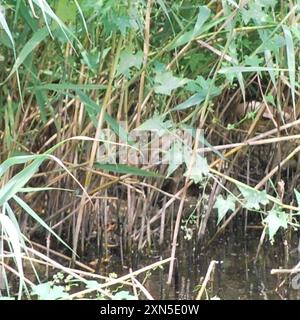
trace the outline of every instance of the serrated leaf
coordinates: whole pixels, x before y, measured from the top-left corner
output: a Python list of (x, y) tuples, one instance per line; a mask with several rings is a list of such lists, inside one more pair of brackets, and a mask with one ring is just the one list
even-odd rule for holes
[(135, 129), (134, 130), (134, 131), (138, 130), (153, 131), (157, 131), (158, 135), (161, 136), (168, 132), (171, 127), (173, 126), (171, 121), (164, 121), (164, 117), (160, 115), (156, 114), (153, 114), (155, 115), (151, 118), (147, 120), (137, 128)]
[(173, 107), (172, 111), (179, 110), (183, 110), (188, 108), (192, 106), (198, 105), (204, 100), (209, 93), (209, 97), (212, 98), (219, 95), (222, 91), (219, 87), (215, 86), (213, 81), (211, 80), (213, 79), (205, 79), (201, 76), (199, 76), (194, 80), (190, 80), (188, 83), (185, 88), (189, 91), (195, 94), (182, 103), (181, 103), (174, 108)]
[(279, 208), (274, 208), (276, 209), (273, 209), (269, 212), (267, 217), (264, 219), (264, 223), (266, 223), (268, 228), (268, 232), (270, 240), (273, 241), (275, 235), (281, 226), (282, 227), (285, 229), (287, 228), (287, 222), (288, 222), (287, 218), (287, 214)]
[(241, 186), (238, 186), (239, 189), (243, 196), (246, 201), (245, 206), (248, 209), (252, 209), (259, 210), (260, 208), (260, 204), (264, 205), (268, 204), (269, 200), (268, 200), (266, 191), (261, 191), (250, 188), (245, 187)]
[(218, 215), (217, 226), (225, 216), (229, 210), (234, 211), (235, 209), (235, 199), (232, 195), (228, 195), (227, 199), (224, 199), (222, 195), (219, 195), (217, 198), (213, 208), (216, 208), (218, 212)]
[(189, 178), (193, 180), (196, 184), (202, 181), (204, 177), (204, 176), (208, 175), (209, 171), (209, 167), (206, 158), (203, 157), (197, 154), (196, 157), (195, 161), (191, 169), (190, 168), (190, 163), (192, 159), (192, 157), (191, 152), (184, 151), (186, 152), (184, 152), (186, 167), (187, 165), (187, 170), (184, 175), (184, 176)]
[(143, 60), (143, 52), (139, 51), (135, 54), (134, 54), (130, 51), (127, 49), (120, 54), (120, 60), (117, 72), (118, 75), (122, 74), (128, 78), (130, 78), (130, 69), (134, 67), (139, 70), (142, 64)]
[(183, 86), (191, 80), (183, 78), (176, 77), (172, 75), (172, 72), (166, 71), (161, 73), (157, 73), (154, 79), (154, 80), (156, 84), (154, 87), (154, 91), (157, 93), (167, 95), (171, 95), (172, 90), (176, 89)]

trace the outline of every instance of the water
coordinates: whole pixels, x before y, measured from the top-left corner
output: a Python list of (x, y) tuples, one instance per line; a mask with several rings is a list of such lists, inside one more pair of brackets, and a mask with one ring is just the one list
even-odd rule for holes
[[(291, 285), (291, 277), (284, 277), (284, 275), (271, 275), (270, 270), (286, 267), (291, 268), (295, 266), (299, 260), (297, 256), (289, 254), (286, 266), (285, 261), (284, 248), (281, 241), (277, 242), (273, 245), (267, 242), (262, 248), (255, 263), (255, 259), (261, 230), (256, 232), (251, 237), (243, 238), (231, 236), (225, 237), (210, 245), (208, 249), (197, 254), (192, 242), (182, 241), (177, 250), (177, 261), (172, 284), (169, 288), (166, 284), (168, 273), (168, 265), (162, 270), (155, 270), (144, 284), (146, 288), (155, 299), (195, 299), (199, 286), (200, 280), (202, 281), (207, 271), (209, 264), (212, 260), (216, 260), (220, 262), (215, 269), (212, 279), (207, 286), (207, 290), (202, 298), (210, 299), (235, 300), (267, 300), (290, 299), (300, 299), (300, 290), (293, 289)], [(133, 265), (134, 269), (140, 268), (159, 260), (160, 255), (146, 256), (140, 255), (135, 261)], [(161, 257), (166, 258), (170, 256), (170, 251), (165, 251)]]

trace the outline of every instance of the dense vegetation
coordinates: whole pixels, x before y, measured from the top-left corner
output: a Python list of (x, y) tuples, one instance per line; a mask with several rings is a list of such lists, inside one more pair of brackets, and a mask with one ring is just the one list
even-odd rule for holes
[[(158, 266), (168, 268), (168, 283), (172, 282), (177, 241), (191, 242), (198, 252), (210, 246), (234, 221), (242, 231), (253, 224), (262, 226), (257, 251), (267, 242), (290, 244), (295, 230), (299, 229), (300, 185), (300, 147), (299, 52), (300, 30), (299, 22), (300, 0), (281, 1), (273, 0), (179, 0), (175, 1), (161, 0), (1, 0), (0, 5), (0, 176), (1, 272), (2, 296), (25, 298), (36, 297), (53, 299), (87, 297), (113, 298), (151, 297), (137, 276)], [(150, 255), (160, 249), (168, 250), (163, 260), (116, 279), (102, 274), (103, 266), (113, 258), (123, 265), (130, 262), (133, 253), (144, 252)], [(180, 136), (183, 131), (190, 131), (192, 139), (188, 142)], [(208, 281), (204, 281), (196, 297), (200, 300)], [(144, 139), (137, 139), (137, 132), (145, 132)], [(115, 290), (115, 284), (122, 285), (127, 289)]]

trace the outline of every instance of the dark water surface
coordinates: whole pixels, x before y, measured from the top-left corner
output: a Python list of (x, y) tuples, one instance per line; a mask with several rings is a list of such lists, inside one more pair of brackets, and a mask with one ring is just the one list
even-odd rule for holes
[[(168, 273), (168, 265), (165, 265), (164, 270), (154, 270), (144, 284), (153, 297), (157, 299), (195, 299), (199, 289), (199, 285), (206, 273), (210, 262), (214, 260), (220, 261), (215, 270), (212, 279), (207, 286), (208, 290), (204, 293), (202, 298), (229, 300), (229, 299), (256, 300), (300, 299), (300, 289), (292, 289), (292, 277), (281, 275), (270, 275), (271, 269), (288, 268), (294, 267), (299, 261), (297, 250), (293, 246), (287, 256), (283, 253), (286, 252), (281, 240), (272, 245), (268, 241), (261, 249), (256, 262), (255, 259), (261, 231), (251, 231), (256, 234), (252, 238), (249, 236), (245, 239), (234, 239), (234, 236), (222, 239), (210, 245), (208, 249), (197, 254), (191, 242), (184, 241), (177, 247), (177, 261), (172, 284), (169, 288), (166, 284)], [(157, 261), (161, 258), (157, 255), (150, 256), (139, 256), (133, 265), (135, 270)], [(171, 252), (167, 251), (160, 255), (162, 259), (168, 258)]]

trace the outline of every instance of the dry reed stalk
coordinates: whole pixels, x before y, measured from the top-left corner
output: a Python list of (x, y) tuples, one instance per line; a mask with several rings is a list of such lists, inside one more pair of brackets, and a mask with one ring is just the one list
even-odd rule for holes
[(132, 278), (132, 276), (136, 276), (142, 273), (160, 266), (171, 261), (172, 259), (173, 258), (168, 258), (163, 260), (162, 260), (140, 269), (123, 276), (116, 279), (112, 279), (108, 282), (100, 285), (98, 286), (100, 287), (87, 289), (77, 293), (75, 293), (69, 296), (70, 300), (78, 296), (82, 296), (89, 293), (112, 286), (113, 285), (120, 283), (120, 281), (124, 281)]
[(215, 268), (215, 265), (219, 263), (218, 261), (212, 260), (209, 265), (206, 275), (199, 291), (196, 297), (196, 300), (201, 300), (203, 294), (206, 288), (207, 284), (210, 279), (211, 275), (213, 272)]

